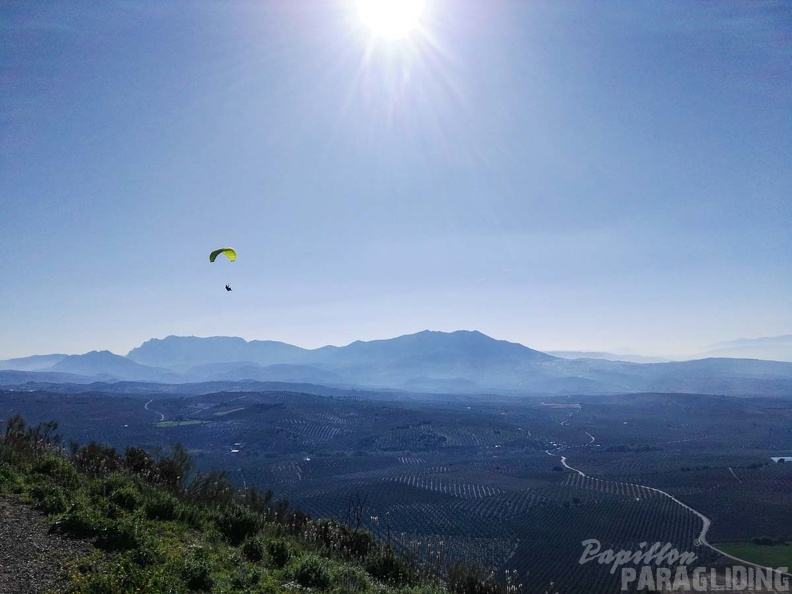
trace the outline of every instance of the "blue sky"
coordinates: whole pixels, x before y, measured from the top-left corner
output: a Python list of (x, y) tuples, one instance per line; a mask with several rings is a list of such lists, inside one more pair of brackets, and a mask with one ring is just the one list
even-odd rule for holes
[[(540, 349), (629, 350), (650, 354), (684, 354), (721, 340), (792, 333), (792, 4), (781, 2), (594, 2), (430, 0), (419, 29), (402, 41), (373, 40), (358, 18), (353, 0), (310, 2), (70, 2), (7, 2), (0, 5), (0, 279), (0, 357), (107, 349), (122, 354), (150, 337), (227, 335), (280, 340), (307, 347), (389, 337), (426, 329), (473, 329)], [(238, 262), (208, 264), (208, 251), (228, 244), (238, 249)]]

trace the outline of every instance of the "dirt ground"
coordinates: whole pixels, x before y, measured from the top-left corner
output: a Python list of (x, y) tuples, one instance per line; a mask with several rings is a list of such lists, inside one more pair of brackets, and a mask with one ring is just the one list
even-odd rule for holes
[(63, 591), (67, 584), (63, 568), (67, 562), (90, 552), (93, 548), (89, 542), (71, 539), (55, 534), (48, 533), (50, 525), (44, 516), (31, 507), (20, 503), (11, 498), (0, 497), (0, 594), (39, 594)]

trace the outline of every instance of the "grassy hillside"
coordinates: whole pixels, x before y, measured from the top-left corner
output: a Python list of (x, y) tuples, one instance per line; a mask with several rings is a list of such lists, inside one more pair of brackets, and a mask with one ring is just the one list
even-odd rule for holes
[(93, 543), (92, 553), (66, 566), (70, 593), (123, 594), (134, 592), (180, 593), (197, 592), (232, 593), (270, 593), (314, 591), (333, 593), (373, 593), (436, 594), (447, 592), (483, 594), (520, 591), (516, 584), (498, 584), (473, 569), (459, 566), (420, 566), (394, 553), (389, 546), (377, 543), (367, 532), (353, 528), (361, 508), (350, 507), (351, 527), (335, 521), (310, 518), (268, 492), (235, 490), (223, 472), (192, 473), (192, 460), (183, 448), (175, 444), (168, 452), (155, 455), (131, 446), (122, 454), (98, 443), (61, 445), (55, 422), (28, 428), (20, 416), (8, 420), (5, 434), (0, 440), (0, 495), (30, 504), (48, 516), (52, 531)]

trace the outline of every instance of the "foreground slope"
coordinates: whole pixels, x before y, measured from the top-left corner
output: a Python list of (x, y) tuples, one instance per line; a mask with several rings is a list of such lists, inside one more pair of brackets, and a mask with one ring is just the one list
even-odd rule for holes
[[(2, 532), (14, 540), (14, 548), (27, 543), (41, 548), (35, 552), (64, 549), (57, 541), (60, 534), (76, 540), (68, 555), (54, 561), (35, 583), (26, 577), (37, 566), (29, 551), (19, 551), (11, 562), (6, 550), (0, 583), (15, 592), (34, 591), (37, 584), (62, 592), (116, 594), (138, 591), (183, 594), (195, 592), (270, 594), (310, 590), (340, 594), (350, 592), (389, 594), (441, 594), (448, 590), (433, 572), (427, 572), (397, 556), (390, 548), (376, 543), (369, 533), (331, 520), (314, 520), (267, 493), (253, 489), (235, 490), (224, 472), (197, 473), (187, 480), (192, 462), (186, 451), (175, 445), (169, 455), (152, 456), (140, 448), (128, 447), (123, 455), (96, 443), (72, 447), (68, 458), (59, 447), (54, 422), (29, 428), (19, 416), (9, 419), (7, 432), (0, 442), (0, 509), (5, 510)], [(475, 592), (494, 593), (506, 592), (503, 587), (456, 566), (448, 572), (446, 582), (457, 593), (474, 592), (463, 587), (471, 580), (479, 585)], [(29, 504), (46, 516), (51, 541), (43, 540), (36, 518), (17, 504)], [(30, 526), (14, 521), (14, 517), (28, 517)], [(59, 563), (60, 572), (51, 571)]]

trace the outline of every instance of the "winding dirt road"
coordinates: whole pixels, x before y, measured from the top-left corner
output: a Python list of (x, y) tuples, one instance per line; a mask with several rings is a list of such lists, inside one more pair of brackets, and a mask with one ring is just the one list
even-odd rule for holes
[(144, 408), (146, 411), (154, 413), (159, 415), (160, 417), (159, 422), (164, 421), (165, 417), (164, 414), (157, 411), (155, 411), (149, 408), (149, 404), (154, 401), (152, 399), (145, 403)]
[[(707, 516), (691, 507), (664, 490), (644, 485), (619, 481), (606, 481), (616, 484), (621, 484), (635, 486), (655, 492), (670, 499), (674, 502), (690, 512), (694, 514), (702, 520), (702, 529), (693, 544), (707, 547), (711, 550), (725, 557), (744, 565), (764, 569), (769, 569), (778, 574), (787, 577), (792, 577), (792, 573), (780, 571), (774, 568), (769, 568), (753, 562), (733, 556), (718, 548), (707, 541), (706, 535), (711, 525), (711, 521)], [(567, 462), (567, 457), (560, 454), (559, 452), (564, 450), (564, 446), (556, 447), (555, 451), (545, 450), (548, 455), (560, 457), (562, 466), (568, 470), (575, 472), (582, 477), (588, 477), (585, 473), (571, 466)], [(587, 447), (594, 443), (594, 436), (586, 431), (591, 440), (589, 444), (585, 444), (583, 447)]]

